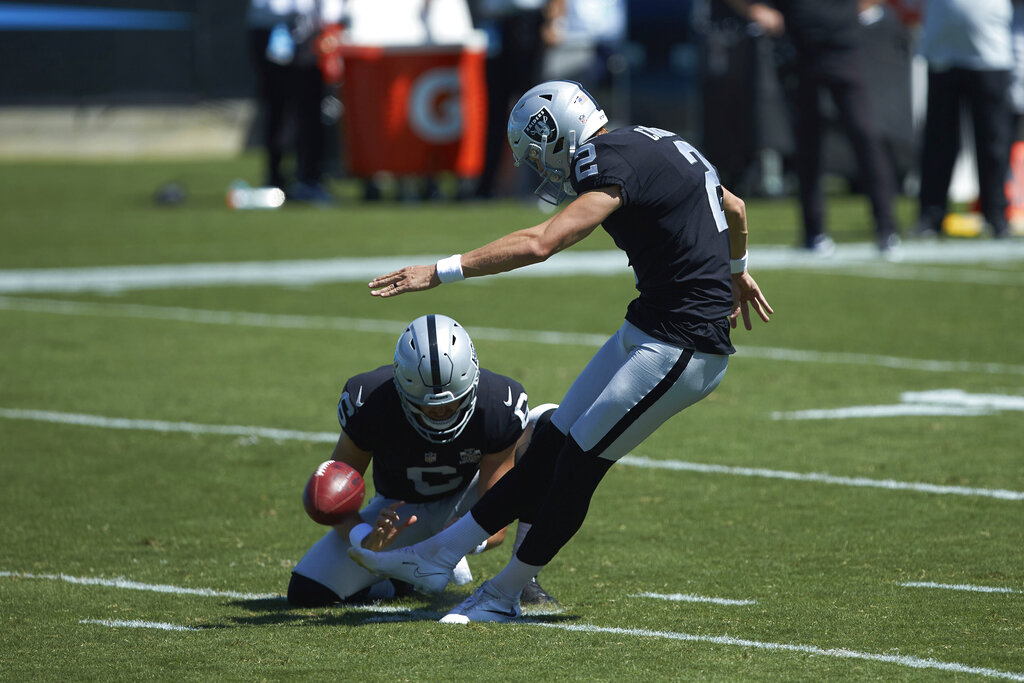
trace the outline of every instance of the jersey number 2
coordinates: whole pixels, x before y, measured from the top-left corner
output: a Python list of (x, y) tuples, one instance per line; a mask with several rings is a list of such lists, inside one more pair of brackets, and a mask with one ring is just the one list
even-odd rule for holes
[[(685, 157), (690, 164), (699, 164), (704, 167), (705, 185), (710, 207), (719, 233), (727, 230), (728, 226), (724, 212), (723, 203), (723, 192), (717, 172), (711, 164), (702, 156), (698, 150), (688, 143), (681, 139), (675, 141), (674, 144), (678, 152)], [(674, 133), (658, 128), (639, 126), (632, 130), (656, 141), (668, 137), (675, 137)]]
[(692, 164), (701, 164), (705, 169), (705, 186), (711, 210), (719, 232), (727, 231), (728, 227), (723, 207), (723, 191), (716, 171), (693, 146), (682, 140), (676, 140), (674, 144), (677, 150)]

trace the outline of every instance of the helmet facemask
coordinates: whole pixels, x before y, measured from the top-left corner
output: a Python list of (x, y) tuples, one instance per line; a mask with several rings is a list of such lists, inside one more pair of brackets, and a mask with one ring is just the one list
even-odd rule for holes
[(545, 151), (548, 147), (547, 134), (542, 135), (542, 140), (540, 144), (532, 143), (528, 146), (527, 158), (523, 160), (515, 159), (516, 167), (524, 164), (541, 176), (542, 180), (534, 192), (540, 198), (554, 205), (560, 204), (566, 197), (576, 195), (568, 178), (568, 169), (572, 158), (576, 150), (576, 130), (570, 130), (566, 137), (570, 139), (568, 144), (563, 143), (560, 149), (556, 143), (553, 158), (548, 157)]
[[(441, 315), (427, 315), (412, 322), (400, 338), (395, 350), (394, 380), (406, 418), (412, 427), (424, 438), (434, 443), (447, 443), (460, 435), (474, 413), (479, 379), (479, 367), (472, 341), (462, 327), (449, 317)], [(449, 406), (454, 408), (449, 415), (439, 418), (430, 416), (431, 407)]]

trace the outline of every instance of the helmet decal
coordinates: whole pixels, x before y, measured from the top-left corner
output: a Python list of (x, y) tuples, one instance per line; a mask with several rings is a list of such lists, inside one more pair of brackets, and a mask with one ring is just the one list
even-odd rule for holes
[(428, 383), (433, 387), (434, 393), (440, 393), (443, 389), (441, 380), (437, 338), (437, 328), (435, 315), (427, 315), (427, 332), (429, 340), (429, 368), (431, 376)]
[(596, 134), (609, 121), (606, 115), (580, 84), (572, 81), (555, 80), (542, 83), (527, 91), (514, 106), (508, 122), (508, 138), (516, 166), (525, 165), (541, 177), (541, 183), (535, 191), (540, 198), (553, 204), (558, 204), (573, 192), (570, 173), (573, 156), (578, 147)]
[(532, 116), (523, 131), (528, 137), (541, 144), (546, 136), (548, 142), (558, 139), (558, 128), (553, 115), (546, 107), (544, 107)]

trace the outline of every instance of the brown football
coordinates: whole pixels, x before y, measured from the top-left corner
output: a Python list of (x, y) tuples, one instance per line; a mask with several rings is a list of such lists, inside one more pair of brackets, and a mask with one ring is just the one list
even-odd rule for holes
[(308, 480), (303, 495), (303, 503), (308, 516), (320, 525), (335, 525), (345, 517), (358, 511), (363, 501), (365, 493), (365, 483), (359, 472), (347, 464), (339, 461), (329, 460), (320, 464)]

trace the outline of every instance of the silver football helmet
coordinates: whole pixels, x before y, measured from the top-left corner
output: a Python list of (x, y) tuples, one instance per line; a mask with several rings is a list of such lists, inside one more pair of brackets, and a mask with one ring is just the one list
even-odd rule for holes
[(556, 80), (542, 83), (527, 91), (514, 106), (508, 122), (508, 137), (517, 166), (525, 163), (543, 178), (535, 193), (544, 200), (556, 205), (573, 193), (569, 178), (571, 161), (577, 149), (607, 124), (608, 118), (589, 93), (576, 81)]
[[(475, 348), (466, 330), (449, 316), (431, 313), (414, 320), (401, 335), (396, 346), (394, 358), (394, 379), (406, 418), (420, 435), (433, 443), (447, 443), (458, 437), (468, 423), (475, 409), (480, 373)], [(438, 408), (448, 406), (448, 411)]]

